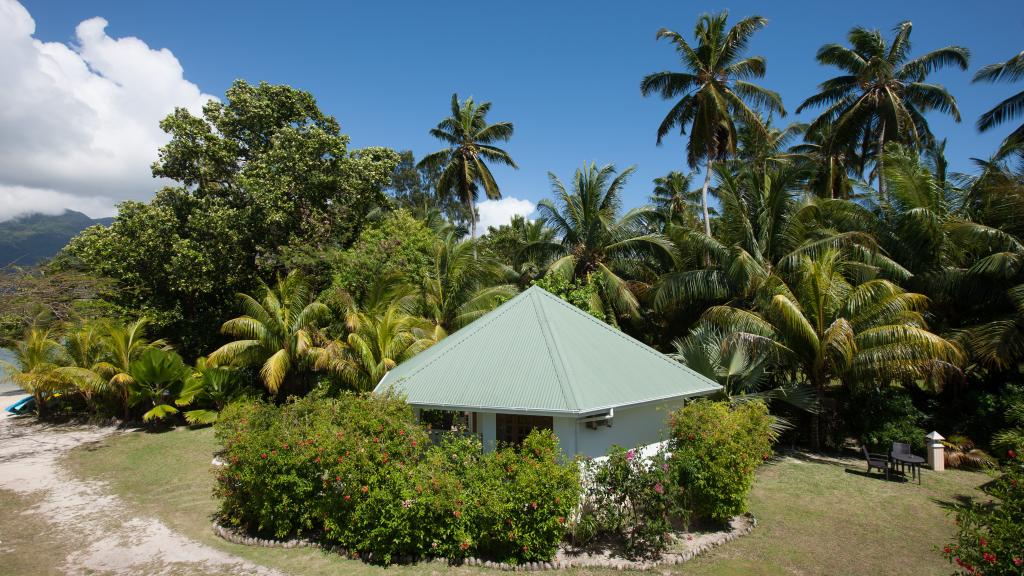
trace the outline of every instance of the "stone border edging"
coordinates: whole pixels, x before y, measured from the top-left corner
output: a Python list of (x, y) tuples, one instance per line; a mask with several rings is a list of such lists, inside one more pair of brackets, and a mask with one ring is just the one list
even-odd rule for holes
[[(483, 560), (472, 557), (464, 559), (463, 563), (468, 566), (482, 567), (506, 571), (526, 571), (557, 570), (571, 568), (603, 568), (639, 570), (646, 570), (665, 565), (678, 565), (697, 557), (721, 545), (751, 533), (757, 525), (756, 519), (750, 512), (734, 517), (730, 524), (742, 519), (747, 519), (741, 526), (715, 533), (705, 542), (692, 549), (678, 552), (666, 551), (657, 560), (633, 561), (608, 556), (596, 557), (560, 559), (546, 562), (529, 562), (519, 565)], [(336, 546), (328, 546), (306, 539), (280, 540), (267, 539), (245, 536), (232, 529), (213, 523), (213, 532), (228, 542), (242, 545), (281, 548), (318, 547), (341, 555), (348, 558), (370, 561), (372, 555), (368, 555), (364, 558), (357, 552), (352, 552)], [(440, 563), (449, 564), (448, 560), (443, 558), (434, 558), (420, 561), (426, 563)], [(398, 563), (408, 564), (413, 562), (413, 558), (401, 558)]]

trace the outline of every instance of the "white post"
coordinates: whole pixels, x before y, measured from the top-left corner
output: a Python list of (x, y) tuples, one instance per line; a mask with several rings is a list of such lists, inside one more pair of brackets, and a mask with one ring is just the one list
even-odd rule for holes
[(941, 441), (945, 438), (935, 430), (926, 436), (926, 440), (927, 462), (930, 469), (937, 471), (944, 471), (944, 452), (945, 448)]

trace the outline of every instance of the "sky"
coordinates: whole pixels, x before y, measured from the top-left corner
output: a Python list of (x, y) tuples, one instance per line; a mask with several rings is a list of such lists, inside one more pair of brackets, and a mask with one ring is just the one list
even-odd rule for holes
[(63, 0), (0, 0), (0, 129), (0, 220), (33, 211), (56, 213), (70, 207), (94, 216), (113, 215), (117, 201), (149, 198), (162, 183), (151, 178), (148, 168), (165, 139), (156, 122), (177, 105), (198, 111), (207, 99), (221, 97), (234, 79), (287, 84), (313, 93), (324, 111), (338, 118), (353, 147), (382, 146), (413, 151), (418, 158), (440, 147), (427, 131), (447, 114), (451, 93), (493, 102), (489, 121), (513, 121), (516, 133), (506, 146), (520, 169), (494, 168), (505, 202), (481, 204), (482, 225), (501, 223), (515, 213), (530, 213), (538, 200), (550, 195), (549, 170), (566, 182), (584, 162), (638, 167), (625, 192), (626, 207), (646, 203), (652, 179), (673, 170), (686, 170), (683, 138), (675, 134), (656, 146), (656, 129), (671, 103), (639, 94), (639, 83), (644, 74), (679, 67), (673, 49), (654, 35), (664, 26), (689, 36), (700, 13), (728, 9), (732, 20), (759, 13), (770, 23), (751, 40), (749, 54), (767, 57), (767, 76), (758, 83), (779, 92), (790, 115), (778, 122), (809, 121), (815, 113), (791, 114), (821, 81), (838, 73), (815, 63), (814, 54), (822, 44), (842, 41), (854, 25), (889, 31), (902, 20), (913, 20), (912, 55), (950, 44), (964, 45), (973, 53), (970, 71), (942, 70), (930, 79), (947, 87), (958, 99), (963, 122), (935, 113), (928, 115), (934, 134), (948, 139), (947, 154), (953, 170), (972, 171), (971, 157), (989, 157), (1011, 126), (980, 135), (973, 128), (977, 116), (1022, 86), (970, 84), (970, 76), (982, 65), (1006, 59), (1024, 49), (1024, 9), (1018, 0), (975, 3), (946, 1), (778, 2), (675, 2), (526, 1), (472, 5), (460, 2), (142, 2)]

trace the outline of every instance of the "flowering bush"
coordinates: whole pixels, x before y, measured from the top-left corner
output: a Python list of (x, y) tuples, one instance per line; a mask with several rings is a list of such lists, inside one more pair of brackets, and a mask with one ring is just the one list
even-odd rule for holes
[(330, 539), (342, 540), (356, 504), (369, 493), (370, 488), (377, 490), (387, 485), (389, 479), (385, 471), (412, 465), (427, 440), (425, 432), (415, 424), (412, 411), (405, 402), (393, 397), (347, 395), (340, 399), (308, 397), (280, 406), (252, 400), (228, 405), (217, 425), (217, 436), (225, 448), (223, 457), (228, 463), (219, 472), (216, 493), (222, 500), (220, 515), (223, 523), (254, 533), (268, 534), (278, 538), (323, 530)]
[(639, 448), (627, 450), (616, 446), (609, 450), (607, 461), (588, 464), (587, 474), (592, 480), (592, 486), (581, 517), (574, 526), (578, 544), (585, 544), (593, 538), (604, 537), (621, 542), (625, 554), (630, 557), (657, 555), (668, 545), (666, 535), (671, 531), (673, 519), (684, 519), (686, 512), (680, 505), (680, 490), (673, 480), (668, 459), (665, 451), (660, 451), (651, 458), (641, 458)]
[(548, 560), (554, 555), (566, 529), (565, 520), (579, 503), (578, 467), (565, 461), (551, 432), (533, 432), (520, 447), (484, 453), (478, 439), (452, 435), (438, 445), (429, 446), (425, 431), (414, 422), (412, 411), (402, 400), (393, 397), (348, 395), (338, 399), (308, 397), (279, 407), (251, 400), (229, 406), (217, 424), (217, 434), (225, 448), (226, 465), (219, 473), (216, 492), (222, 499), (220, 517), (224, 524), (280, 538), (310, 534), (386, 565), (403, 558), (443, 557), (455, 560), (474, 555), (510, 562)]
[(692, 518), (723, 522), (747, 510), (747, 497), (752, 486), (757, 465), (770, 457), (773, 438), (770, 426), (771, 418), (764, 403), (756, 401), (745, 402), (731, 407), (728, 403), (699, 400), (688, 404), (670, 416), (671, 439), (669, 445), (671, 454), (670, 463), (674, 483), (680, 486), (681, 505), (692, 514)]
[(957, 506), (956, 516), (959, 532), (956, 541), (943, 547), (943, 553), (948, 560), (957, 566), (957, 573), (975, 575), (1024, 575), (1024, 463), (1017, 452), (1011, 448), (1006, 455), (1006, 459), (994, 481), (984, 486), (984, 490), (992, 499), (985, 502), (971, 502)]

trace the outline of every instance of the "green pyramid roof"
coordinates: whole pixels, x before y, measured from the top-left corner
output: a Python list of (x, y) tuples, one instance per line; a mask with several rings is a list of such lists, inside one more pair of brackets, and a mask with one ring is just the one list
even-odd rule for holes
[(538, 287), (534, 286), (387, 373), (375, 390), (382, 391), (392, 388), (406, 396), (410, 405), (512, 413), (559, 415), (587, 415), (619, 407), (667, 399), (715, 393), (721, 386)]

